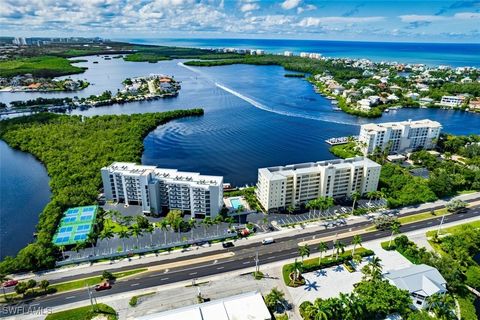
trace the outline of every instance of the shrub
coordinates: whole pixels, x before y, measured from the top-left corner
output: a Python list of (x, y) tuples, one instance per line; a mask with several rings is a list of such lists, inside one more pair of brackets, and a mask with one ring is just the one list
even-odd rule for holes
[(466, 284), (478, 290), (480, 290), (480, 267), (478, 266), (471, 266), (467, 269), (466, 276)]
[(134, 296), (130, 299), (129, 304), (132, 308), (133, 307), (137, 306), (138, 302), (138, 297), (136, 296)]

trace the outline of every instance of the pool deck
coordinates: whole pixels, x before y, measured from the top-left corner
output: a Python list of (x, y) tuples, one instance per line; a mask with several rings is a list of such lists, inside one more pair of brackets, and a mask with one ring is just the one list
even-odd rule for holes
[(234, 211), (237, 210), (238, 206), (235, 206), (232, 202), (232, 200), (236, 200), (238, 199), (240, 203), (240, 205), (242, 205), (246, 211), (250, 210), (250, 208), (248, 204), (242, 196), (234, 196), (236, 197), (232, 197), (224, 198), (224, 203), (227, 208), (229, 208), (230, 211)]

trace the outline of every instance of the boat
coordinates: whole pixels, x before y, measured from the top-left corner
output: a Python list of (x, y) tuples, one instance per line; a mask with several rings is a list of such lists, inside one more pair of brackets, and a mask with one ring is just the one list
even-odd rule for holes
[(383, 111), (387, 113), (391, 110), (388, 108), (387, 108)]

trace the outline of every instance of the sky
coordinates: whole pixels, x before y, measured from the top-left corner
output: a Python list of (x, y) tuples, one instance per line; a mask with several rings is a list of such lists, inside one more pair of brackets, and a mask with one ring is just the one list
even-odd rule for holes
[(447, 1), (389, 0), (383, 1), (371, 0), (365, 1), (315, 0), (112, 0), (0, 0), (0, 36), (46, 36), (50, 37), (77, 36), (97, 36), (114, 39), (119, 38), (268, 38), (379, 41), (442, 42), (459, 42), (480, 43), (480, 1)]

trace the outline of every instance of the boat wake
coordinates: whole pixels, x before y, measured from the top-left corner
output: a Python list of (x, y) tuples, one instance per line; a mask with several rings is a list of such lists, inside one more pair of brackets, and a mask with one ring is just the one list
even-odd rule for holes
[[(301, 118), (319, 121), (333, 123), (348, 125), (353, 126), (359, 126), (359, 124), (353, 122), (341, 121), (337, 119), (321, 117), (295, 113), (286, 111), (278, 110), (272, 108), (251, 98), (246, 96), (239, 92), (225, 86), (225, 85), (212, 81), (210, 78), (209, 80), (213, 82), (215, 86), (243, 100), (247, 102), (251, 105), (259, 109), (281, 115), (285, 116)], [(181, 61), (178, 65), (188, 69), (193, 72), (205, 76), (202, 72), (195, 68), (185, 65)]]

